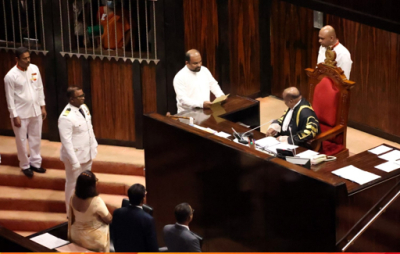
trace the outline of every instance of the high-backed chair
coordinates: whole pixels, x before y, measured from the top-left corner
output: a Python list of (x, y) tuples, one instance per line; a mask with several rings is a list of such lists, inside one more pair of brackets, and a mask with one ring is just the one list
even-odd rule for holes
[(309, 100), (316, 114), (320, 124), (321, 133), (309, 142), (313, 150), (326, 155), (336, 155), (344, 153), (348, 155), (348, 150), (346, 147), (346, 140), (348, 117), (350, 101), (350, 90), (354, 87), (355, 82), (347, 80), (341, 68), (336, 66), (335, 58), (337, 54), (333, 51), (327, 50), (325, 63), (318, 64), (316, 69), (307, 68), (306, 71), (309, 78), (310, 87)]

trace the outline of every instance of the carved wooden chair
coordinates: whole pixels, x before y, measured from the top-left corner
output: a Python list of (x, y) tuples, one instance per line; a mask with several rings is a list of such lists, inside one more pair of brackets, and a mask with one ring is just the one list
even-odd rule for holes
[(349, 154), (348, 149), (346, 147), (346, 140), (347, 128), (350, 100), (350, 90), (354, 87), (355, 82), (347, 80), (341, 68), (336, 66), (336, 52), (327, 50), (325, 63), (318, 64), (316, 69), (307, 68), (306, 72), (309, 78), (310, 86), (309, 100), (316, 114), (320, 124), (320, 134), (309, 142), (313, 150), (323, 154), (330, 155)]

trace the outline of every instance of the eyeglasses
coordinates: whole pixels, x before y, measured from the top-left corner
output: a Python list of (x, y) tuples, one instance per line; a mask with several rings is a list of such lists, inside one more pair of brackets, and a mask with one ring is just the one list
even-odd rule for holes
[(73, 97), (75, 98), (81, 98), (85, 97), (85, 94), (84, 93), (78, 96)]

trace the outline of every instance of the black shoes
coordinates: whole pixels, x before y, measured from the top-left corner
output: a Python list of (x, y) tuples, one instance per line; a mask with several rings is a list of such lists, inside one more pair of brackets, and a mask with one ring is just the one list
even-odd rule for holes
[(30, 168), (26, 169), (21, 169), (21, 170), (28, 178), (32, 178), (34, 173), (33, 172)]
[(39, 173), (45, 173), (46, 171), (46, 169), (42, 168), (43, 167), (38, 168), (31, 166), (30, 167), (31, 170), (36, 172)]
[(31, 166), (29, 167), (31, 168), (25, 169), (21, 169), (24, 174), (25, 175), (29, 178), (32, 178), (34, 174), (33, 170), (34, 171), (38, 173), (45, 173), (46, 171), (46, 169), (42, 168), (43, 167), (38, 168)]

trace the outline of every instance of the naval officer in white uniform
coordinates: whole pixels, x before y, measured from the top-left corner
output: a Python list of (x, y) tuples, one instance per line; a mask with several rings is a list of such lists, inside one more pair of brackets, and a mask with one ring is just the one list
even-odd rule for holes
[(60, 159), (64, 162), (66, 175), (65, 192), (67, 214), (69, 201), (74, 192), (77, 178), (84, 170), (91, 170), (92, 161), (97, 154), (97, 148), (98, 144), (95, 137), (91, 120), (91, 116), (88, 108), (84, 103), (85, 95), (80, 87), (69, 87), (67, 91), (67, 95), (69, 99), (69, 104), (65, 107), (58, 120), (58, 127), (62, 145), (60, 155)]

